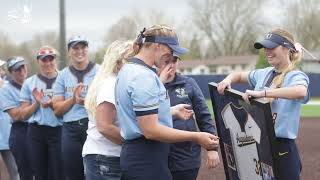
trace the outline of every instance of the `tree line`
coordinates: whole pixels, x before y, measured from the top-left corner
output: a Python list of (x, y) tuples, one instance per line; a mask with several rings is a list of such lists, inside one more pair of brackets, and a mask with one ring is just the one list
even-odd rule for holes
[[(159, 10), (151, 10), (143, 12), (139, 11), (132, 11), (122, 17), (115, 23), (110, 26), (105, 33), (103, 40), (103, 46), (90, 54), (91, 58), (101, 62), (106, 48), (109, 44), (115, 40), (122, 39), (134, 39), (140, 30), (153, 24), (166, 24), (173, 27), (177, 30), (180, 41), (185, 47), (189, 48), (190, 52), (182, 58), (187, 59), (212, 59), (219, 56), (241, 55), (248, 54), (258, 54), (259, 52), (253, 48), (253, 42), (259, 38), (274, 27), (282, 27), (287, 29), (297, 37), (297, 41), (304, 45), (304, 47), (310, 50), (319, 50), (320, 46), (320, 21), (316, 21), (320, 16), (320, 3), (316, 0), (282, 0), (278, 1), (248, 0), (204, 0), (194, 1), (190, 0), (188, 3), (188, 14), (183, 17), (178, 21), (165, 11)], [(13, 55), (20, 55), (26, 58), (29, 62), (32, 72), (36, 72), (35, 60), (35, 52), (41, 45), (48, 44), (58, 49), (58, 32), (44, 32), (33, 36), (31, 40), (16, 44), (6, 34), (2, 32), (0, 27), (0, 58), (5, 59)], [(263, 59), (262, 55), (259, 59)]]

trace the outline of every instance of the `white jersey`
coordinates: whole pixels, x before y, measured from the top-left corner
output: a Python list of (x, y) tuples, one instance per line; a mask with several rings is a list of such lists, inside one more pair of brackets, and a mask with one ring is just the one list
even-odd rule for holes
[[(257, 150), (257, 146), (256, 143), (260, 144), (261, 131), (259, 127), (254, 120), (250, 114), (245, 111), (245, 109), (236, 107), (231, 103), (225, 106), (221, 113), (224, 123), (226, 128), (230, 130), (231, 141), (235, 158), (238, 175), (241, 180), (258, 180), (263, 178), (260, 175), (259, 168), (257, 172), (256, 166), (259, 162), (259, 158)], [(231, 106), (233, 106), (236, 111), (241, 111), (246, 113), (247, 119), (244, 124), (240, 124), (233, 111)]]

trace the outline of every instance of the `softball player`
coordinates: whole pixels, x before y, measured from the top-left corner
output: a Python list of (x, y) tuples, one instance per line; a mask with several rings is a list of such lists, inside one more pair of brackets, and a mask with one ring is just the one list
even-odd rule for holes
[(242, 72), (232, 73), (218, 84), (218, 92), (223, 93), (224, 89), (228, 87), (233, 83), (240, 82), (248, 82), (255, 90), (246, 90), (244, 98), (247, 102), (249, 96), (270, 98), (272, 113), (276, 114), (275, 124), (274, 126), (277, 139), (277, 149), (278, 153), (276, 163), (281, 180), (297, 180), (300, 178), (300, 174), (302, 167), (297, 147), (295, 141), (298, 134), (300, 115), (301, 104), (308, 102), (309, 98), (309, 90), (308, 92), (309, 79), (307, 75), (301, 71), (297, 69), (297, 64), (301, 59), (302, 50), (295, 43), (293, 36), (287, 31), (283, 29), (275, 29), (266, 35), (264, 39), (255, 43), (254, 47), (258, 49), (264, 48), (268, 63), (272, 66), (264, 69), (258, 69), (248, 72)]
[(28, 129), (29, 149), (33, 171), (34, 172), (35, 180), (43, 180), (48, 179), (57, 180), (61, 180), (63, 176), (62, 171), (61, 144), (61, 131), (62, 119), (56, 117), (52, 109), (52, 100), (53, 92), (52, 87), (58, 75), (56, 57), (57, 55), (56, 50), (48, 46), (44, 46), (39, 49), (36, 57), (40, 72), (26, 79), (22, 86), (20, 98), (21, 104), (21, 113), (23, 117), (28, 118), (29, 125)]
[[(9, 178), (12, 180), (19, 180), (19, 176), (18, 171), (15, 160), (9, 148), (9, 138), (11, 127), (10, 117), (7, 113), (0, 110), (0, 155), (2, 158), (4, 162), (9, 174)], [(4, 74), (1, 73), (4, 72), (2, 68), (5, 63), (5, 61), (0, 60), (0, 90), (1, 92), (1, 88), (4, 84), (9, 83), (4, 79), (2, 78)]]
[(172, 52), (182, 54), (186, 53), (186, 49), (179, 46), (178, 40), (174, 31), (170, 27), (159, 25), (155, 25), (141, 32), (136, 41), (134, 46), (136, 54), (128, 63), (123, 66), (118, 75), (115, 90), (115, 95), (117, 114), (120, 125), (121, 134), (124, 140), (120, 157), (120, 164), (122, 172), (122, 179), (157, 180), (168, 180), (172, 179), (168, 164), (169, 143), (187, 141), (193, 140), (207, 148), (215, 148), (218, 144), (217, 137), (209, 133), (199, 132), (190, 132), (178, 130), (172, 128), (172, 119), (170, 111), (170, 101), (165, 88), (159, 78), (153, 66), (160, 68), (169, 62), (172, 58)]
[(32, 180), (33, 178), (29, 156), (28, 149), (27, 131), (28, 127), (27, 119), (23, 117), (21, 112), (20, 105), (20, 93), (21, 87), (23, 83), (27, 76), (27, 69), (25, 60), (21, 57), (13, 57), (7, 60), (7, 67), (11, 80), (3, 86), (0, 92), (0, 106), (1, 110), (6, 112), (10, 115), (12, 124), (9, 140), (9, 146), (12, 153), (15, 159), (20, 177), (21, 180)]
[(54, 85), (53, 105), (54, 111), (57, 116), (63, 117), (62, 138), (62, 154), (64, 166), (64, 172), (67, 179), (74, 180), (84, 180), (84, 172), (82, 154), (82, 148), (87, 136), (86, 131), (88, 127), (88, 115), (84, 106), (84, 99), (86, 95), (88, 87), (96, 74), (98, 67), (95, 63), (89, 61), (88, 55), (88, 42), (83, 36), (75, 36), (70, 39), (68, 43), (68, 53), (70, 61), (70, 65), (62, 70), (59, 74)]

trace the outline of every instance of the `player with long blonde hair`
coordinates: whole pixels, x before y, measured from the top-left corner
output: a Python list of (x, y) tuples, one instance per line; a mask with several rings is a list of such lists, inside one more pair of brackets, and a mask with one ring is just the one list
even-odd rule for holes
[(310, 94), (308, 90), (309, 80), (308, 76), (303, 72), (299, 70), (297, 66), (301, 59), (302, 53), (301, 45), (295, 41), (293, 35), (284, 29), (277, 28), (268, 33), (263, 40), (256, 42), (253, 46), (258, 49), (264, 48), (266, 57), (268, 62), (271, 66), (263, 69), (258, 69), (248, 72), (236, 72), (229, 75), (222, 81), (218, 85), (218, 90), (222, 95), (225, 88), (230, 88), (232, 83), (241, 82), (248, 82), (255, 90), (246, 90), (244, 98), (249, 103), (249, 97), (266, 98), (270, 98), (272, 114), (276, 117), (274, 127), (277, 140), (277, 150), (276, 167), (279, 173), (279, 179), (287, 180), (296, 180), (300, 178), (300, 174), (302, 167), (298, 150), (295, 141), (298, 135), (301, 105), (308, 102)]
[[(87, 109), (89, 118), (87, 134), (87, 138), (83, 148), (83, 155), (85, 166), (86, 178), (87, 180), (102, 179), (120, 179), (121, 175), (120, 170), (120, 156), (122, 140), (119, 129), (116, 114), (114, 95), (114, 88), (116, 80), (116, 77), (123, 64), (127, 62), (127, 59), (133, 55), (133, 41), (115, 41), (107, 48), (103, 62), (100, 67), (88, 90), (88, 93), (85, 100), (85, 108)], [(100, 166), (106, 167), (101, 169)]]

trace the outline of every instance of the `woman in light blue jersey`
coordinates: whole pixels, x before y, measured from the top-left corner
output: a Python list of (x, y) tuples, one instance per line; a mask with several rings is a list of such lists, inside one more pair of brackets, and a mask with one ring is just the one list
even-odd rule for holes
[(54, 85), (53, 105), (54, 111), (57, 116), (63, 117), (62, 140), (62, 152), (64, 172), (68, 180), (84, 180), (84, 171), (82, 155), (82, 148), (87, 136), (86, 131), (88, 127), (88, 115), (84, 106), (84, 99), (87, 93), (88, 86), (90, 85), (97, 71), (98, 67), (95, 63), (89, 61), (88, 52), (88, 41), (83, 36), (73, 36), (68, 43), (68, 53), (70, 61), (70, 65), (62, 70), (59, 74)]
[(154, 66), (160, 69), (167, 64), (173, 59), (173, 52), (181, 55), (188, 51), (184, 48), (180, 47), (175, 31), (168, 26), (160, 25), (156, 25), (144, 30), (139, 35), (134, 44), (135, 56), (129, 59), (129, 62), (124, 65), (118, 74), (115, 89), (115, 96), (117, 115), (120, 126), (120, 132), (124, 140), (120, 157), (120, 164), (123, 180), (139, 179), (140, 180), (170, 180), (172, 177), (168, 165), (169, 143), (188, 141), (195, 141), (199, 144), (208, 149), (213, 149), (217, 147), (219, 142), (217, 136), (204, 132), (192, 132), (174, 129), (172, 127), (172, 114), (170, 111), (170, 100), (166, 90), (163, 84), (160, 80)]
[[(2, 158), (7, 170), (8, 170), (9, 178), (11, 180), (19, 180), (19, 176), (17, 166), (14, 158), (9, 148), (9, 138), (11, 127), (10, 117), (7, 113), (0, 110), (0, 155)], [(0, 60), (0, 90), (1, 92), (1, 88), (4, 84), (9, 83), (3, 78), (5, 75), (5, 71), (2, 69), (5, 63), (5, 61)], [(4, 171), (0, 169), (0, 176)]]
[(35, 180), (47, 180), (45, 179), (59, 180), (63, 179), (61, 151), (61, 131), (62, 119), (55, 116), (52, 107), (52, 100), (53, 92), (52, 88), (58, 74), (57, 67), (57, 53), (55, 49), (49, 46), (44, 46), (39, 49), (36, 57), (40, 72), (26, 79), (22, 86), (20, 99), (21, 103), (21, 113), (24, 118), (28, 119), (29, 125), (28, 131), (29, 149), (32, 167), (34, 174)]
[(21, 180), (32, 180), (33, 178), (28, 150), (27, 146), (28, 144), (27, 134), (28, 126), (27, 120), (22, 115), (20, 105), (20, 91), (23, 83), (27, 76), (27, 69), (25, 60), (21, 57), (12, 57), (7, 60), (7, 68), (9, 73), (10, 79), (9, 83), (5, 83), (1, 89), (0, 94), (0, 109), (10, 115), (10, 120), (12, 123), (10, 135), (9, 140), (9, 146), (12, 153), (15, 159), (20, 177)]
[(295, 141), (298, 135), (301, 105), (308, 102), (309, 98), (309, 90), (308, 92), (309, 79), (307, 75), (301, 71), (297, 69), (297, 65), (301, 59), (302, 50), (294, 40), (294, 38), (287, 30), (277, 28), (267, 34), (263, 40), (255, 43), (254, 47), (258, 49), (264, 48), (266, 57), (269, 64), (273, 67), (269, 67), (262, 69), (258, 69), (247, 72), (240, 72), (232, 73), (218, 84), (218, 91), (222, 94), (225, 88), (230, 87), (232, 83), (241, 82), (248, 82), (255, 90), (246, 90), (244, 98), (247, 102), (249, 96), (261, 98), (269, 98), (271, 102), (271, 107), (272, 113), (276, 116), (274, 127), (277, 140), (277, 155), (275, 164), (279, 174), (279, 179), (284, 180), (297, 180), (300, 178), (300, 174), (302, 167), (297, 147)]

